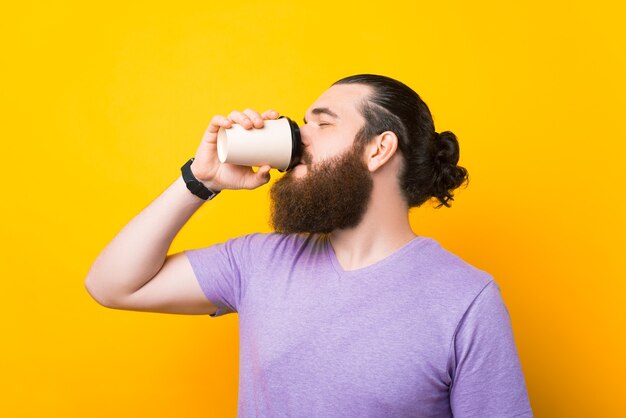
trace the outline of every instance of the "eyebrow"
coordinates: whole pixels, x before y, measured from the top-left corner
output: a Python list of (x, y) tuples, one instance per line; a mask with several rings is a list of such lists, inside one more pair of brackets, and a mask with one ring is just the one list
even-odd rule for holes
[[(315, 115), (324, 114), (326, 114), (334, 118), (339, 118), (339, 116), (327, 107), (319, 107), (321, 108), (316, 108), (312, 109), (311, 113)], [(307, 123), (306, 116), (302, 119), (305, 124)]]

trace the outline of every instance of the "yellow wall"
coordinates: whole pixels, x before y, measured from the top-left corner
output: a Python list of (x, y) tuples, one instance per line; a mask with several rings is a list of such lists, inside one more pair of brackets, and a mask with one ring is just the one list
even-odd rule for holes
[[(532, 404), (537, 417), (624, 417), (625, 331), (624, 237), (625, 73), (624, 5), (616, 1), (427, 1), (343, 2), (321, 0), (297, 5), (293, 2), (103, 2), (95, 7), (86, 2), (19, 2), (3, 7), (0, 27), (2, 216), (0, 398), (0, 417), (184, 417), (234, 416), (236, 410), (238, 344), (236, 315), (218, 318), (119, 311), (102, 308), (87, 293), (82, 282), (95, 257), (123, 226), (153, 200), (180, 174), (180, 166), (194, 154), (211, 116), (249, 107), (262, 111), (271, 108), (300, 121), (306, 108), (334, 81), (348, 75), (368, 72), (388, 75), (411, 85), (432, 109), (437, 131), (453, 130), (461, 141), (461, 164), (470, 170), (470, 186), (457, 192), (452, 209), (425, 206), (410, 212), (415, 233), (432, 237), (474, 265), (491, 273), (500, 285), (511, 317)], [(269, 232), (268, 185), (253, 191), (227, 191), (199, 210), (176, 238), (170, 252), (207, 246), (251, 231)]]

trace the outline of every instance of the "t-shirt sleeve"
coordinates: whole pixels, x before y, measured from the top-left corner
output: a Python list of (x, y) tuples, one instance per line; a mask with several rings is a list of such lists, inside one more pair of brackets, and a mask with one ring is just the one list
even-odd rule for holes
[(225, 242), (216, 244), (203, 248), (188, 250), (184, 251), (191, 265), (199, 284), (207, 299), (215, 304), (218, 308), (216, 312), (209, 316), (216, 317), (226, 314), (237, 312), (241, 302), (241, 298), (245, 290), (245, 275), (243, 267), (248, 255), (248, 246), (250, 238), (253, 234), (230, 239)]
[(455, 418), (464, 417), (533, 417), (524, 378), (514, 338), (509, 312), (502, 298), (499, 285), (492, 279), (476, 297), (470, 305), (458, 325), (450, 350), (450, 373), (452, 380), (450, 391), (451, 410)]

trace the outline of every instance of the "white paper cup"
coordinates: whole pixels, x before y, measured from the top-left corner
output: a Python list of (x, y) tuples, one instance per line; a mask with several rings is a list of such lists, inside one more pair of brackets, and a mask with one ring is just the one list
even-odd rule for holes
[(218, 132), (217, 145), (217, 151), (220, 162), (239, 165), (259, 167), (263, 165), (268, 165), (282, 172), (292, 169), (300, 160), (302, 153), (302, 143), (298, 125), (287, 116), (281, 116), (277, 119), (265, 120), (263, 128), (246, 129), (238, 124), (233, 124), (229, 129), (220, 128)]

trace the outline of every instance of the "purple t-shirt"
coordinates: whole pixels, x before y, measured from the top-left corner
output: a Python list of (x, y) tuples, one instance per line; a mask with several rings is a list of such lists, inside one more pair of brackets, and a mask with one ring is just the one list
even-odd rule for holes
[(433, 238), (418, 236), (382, 260), (357, 270), (343, 271), (326, 234), (253, 233), (207, 247), (185, 251), (201, 287), (207, 298), (219, 307), (214, 316), (238, 312), (240, 340), (238, 417), (533, 417), (514, 339), (509, 312), (502, 299), (499, 287), (490, 274), (474, 267), (444, 248)]

